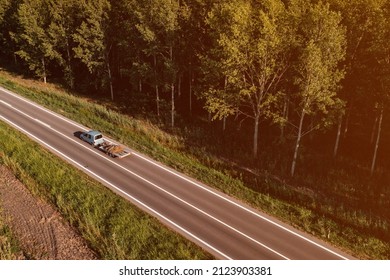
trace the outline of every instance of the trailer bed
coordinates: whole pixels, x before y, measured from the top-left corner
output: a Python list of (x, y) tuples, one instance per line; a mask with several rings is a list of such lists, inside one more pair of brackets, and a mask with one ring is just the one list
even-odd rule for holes
[(125, 157), (131, 154), (131, 151), (120, 145), (115, 144), (110, 142), (106, 140), (104, 140), (102, 144), (98, 145), (97, 148), (104, 152), (112, 157), (116, 157), (121, 158)]

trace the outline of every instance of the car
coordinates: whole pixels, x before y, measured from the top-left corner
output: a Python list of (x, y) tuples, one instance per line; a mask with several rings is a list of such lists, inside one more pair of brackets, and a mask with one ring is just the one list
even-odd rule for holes
[(103, 135), (98, 131), (94, 130), (92, 130), (90, 131), (81, 133), (79, 138), (94, 146), (98, 146), (104, 143)]

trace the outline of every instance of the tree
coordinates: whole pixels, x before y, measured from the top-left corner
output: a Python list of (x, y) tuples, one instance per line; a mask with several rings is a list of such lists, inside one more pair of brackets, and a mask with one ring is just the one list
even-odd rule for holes
[(84, 12), (84, 19), (73, 35), (73, 39), (77, 45), (73, 49), (76, 58), (79, 58), (86, 66), (95, 79), (95, 84), (100, 78), (102, 82), (108, 81), (111, 99), (114, 100), (114, 94), (111, 68), (110, 63), (110, 55), (113, 45), (110, 34), (110, 16), (111, 6), (109, 0), (102, 0), (94, 1), (91, 0), (83, 2), (82, 8)]
[(207, 73), (215, 72), (219, 74), (216, 81), (202, 94), (206, 100), (206, 108), (214, 114), (214, 118), (222, 118), (238, 112), (254, 120), (253, 147), (253, 157), (257, 158), (258, 152), (259, 124), (262, 119), (269, 118), (276, 122), (281, 120), (277, 105), (283, 95), (279, 85), (289, 65), (289, 49), (291, 36), (289, 27), (286, 23), (286, 10), (284, 4), (280, 1), (226, 1), (216, 3), (209, 15), (208, 22), (211, 29), (214, 45), (207, 56), (203, 60), (203, 66)]
[[(294, 176), (298, 155), (302, 137), (315, 129), (330, 126), (332, 119), (331, 111), (335, 108), (342, 108), (342, 101), (338, 98), (337, 93), (341, 79), (343, 78), (344, 72), (340, 67), (340, 62), (344, 59), (345, 53), (345, 31), (341, 23), (341, 15), (330, 10), (329, 5), (321, 2), (307, 6), (299, 0), (293, 2), (290, 10), (293, 16), (297, 18), (300, 23), (298, 33), (300, 37), (297, 51), (298, 58), (294, 68), (296, 72), (294, 82), (297, 88), (297, 92), (295, 96), (296, 108), (296, 112), (298, 116), (298, 125), (293, 124), (296, 129), (296, 140), (290, 175)], [(311, 116), (316, 123), (305, 130), (304, 120), (306, 116)]]
[(0, 24), (3, 24), (4, 19), (6, 12), (9, 8), (10, 4), (10, 0), (0, 0)]
[(32, 71), (46, 83), (48, 73), (47, 68), (49, 61), (61, 61), (61, 55), (56, 51), (54, 43), (48, 33), (48, 27), (50, 23), (50, 19), (47, 6), (44, 0), (37, 0), (29, 1), (25, 0), (22, 4), (19, 5), (17, 13), (18, 27), (17, 33), (11, 34), (18, 47), (16, 54), (26, 62), (30, 70)]
[(0, 36), (0, 44), (2, 52), (4, 52), (5, 40), (6, 40), (3, 32), (5, 25), (5, 20), (6, 14), (9, 9), (11, 4), (10, 1), (11, 0), (0, 0), (0, 31), (1, 29)]
[(64, 78), (67, 85), (72, 89), (74, 88), (74, 81), (75, 79), (72, 67), (72, 61), (73, 57), (72, 48), (74, 44), (72, 36), (76, 31), (77, 21), (81, 15), (76, 12), (80, 10), (79, 1), (75, 0), (45, 0), (47, 3), (50, 20), (47, 30), (48, 35), (52, 42), (55, 49), (62, 56), (58, 57), (59, 63), (62, 68)]
[(137, 29), (139, 22), (138, 16), (140, 3), (136, 0), (120, 0), (111, 2), (112, 8), (111, 28), (116, 31), (112, 35), (112, 40), (114, 41), (115, 51), (117, 74), (124, 85), (130, 84), (135, 89), (137, 88), (139, 92), (143, 92), (143, 84), (150, 82), (150, 67), (146, 60), (143, 52), (145, 45)]
[(179, 0), (155, 0), (140, 4), (136, 13), (139, 22), (136, 26), (139, 33), (146, 46), (143, 51), (150, 60), (153, 79), (153, 85), (156, 95), (156, 103), (157, 115), (160, 116), (160, 87), (170, 90), (171, 96), (171, 126), (174, 126), (175, 114), (175, 85), (178, 71), (177, 54), (178, 50), (176, 48), (179, 36), (179, 20), (182, 15), (182, 7)]
[(188, 95), (188, 107), (184, 110), (190, 114), (192, 114), (193, 102), (193, 97), (195, 74), (199, 65), (199, 60), (197, 56), (199, 54), (205, 36), (203, 27), (204, 27), (205, 16), (207, 8), (205, 1), (199, 0), (188, 0), (182, 1), (181, 16), (179, 19), (179, 25), (180, 27), (177, 45), (178, 52), (177, 53), (177, 60), (179, 76), (178, 79), (178, 96), (182, 97), (182, 89), (183, 77), (186, 77), (186, 85), (188, 85), (187, 91)]

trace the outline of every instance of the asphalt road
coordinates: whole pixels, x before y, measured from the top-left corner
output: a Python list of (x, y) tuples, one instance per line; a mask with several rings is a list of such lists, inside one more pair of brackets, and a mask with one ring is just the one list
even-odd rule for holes
[(352, 257), (325, 243), (293, 228), (275, 219), (186, 176), (175, 171), (135, 151), (128, 157), (121, 159), (113, 159), (76, 137), (79, 132), (90, 130), (85, 127), (39, 106), (4, 89), (0, 88), (0, 120), (7, 123), (21, 131), (51, 151), (102, 183), (137, 206), (156, 217), (162, 222), (194, 242), (220, 259), (264, 259), (268, 260), (291, 259), (305, 260), (310, 259), (316, 260), (323, 259), (351, 259)]

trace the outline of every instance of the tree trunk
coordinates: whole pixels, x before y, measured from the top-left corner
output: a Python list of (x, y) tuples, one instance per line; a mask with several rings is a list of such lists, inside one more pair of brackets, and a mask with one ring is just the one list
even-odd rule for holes
[[(176, 76), (175, 74), (173, 78), (172, 76), (171, 89), (171, 126), (174, 127), (175, 125), (175, 89), (175, 76)], [(170, 59), (173, 66), (173, 48), (171, 45), (170, 50)]]
[(174, 127), (175, 125), (175, 116), (174, 118), (175, 112), (175, 96), (174, 91), (175, 93), (175, 86), (173, 82), (171, 85), (171, 126)]
[(47, 82), (46, 71), (45, 60), (43, 56), (42, 60), (43, 74), (43, 80), (46, 85)]
[(255, 118), (254, 130), (253, 141), (253, 157), (256, 158), (257, 158), (258, 154), (258, 143), (259, 125), (259, 118), (261, 118), (257, 115)]
[(110, 90), (110, 94), (111, 100), (114, 100), (114, 97), (113, 82), (111, 69), (110, 62), (110, 55), (112, 48), (112, 43), (107, 50), (106, 48), (105, 57), (105, 61), (107, 69), (107, 73), (109, 82)]
[(159, 88), (157, 84), (155, 85), (156, 101), (156, 108), (158, 118), (160, 116), (159, 101)]
[(193, 78), (192, 69), (190, 69), (190, 73), (189, 76), (190, 74), (189, 90), (189, 105), (190, 117), (192, 114), (192, 92), (193, 82)]
[(67, 59), (66, 74), (66, 78), (69, 86), (73, 91), (74, 87), (74, 77), (71, 64), (71, 53), (69, 43), (69, 39), (67, 36), (66, 41), (66, 47)]
[(107, 56), (106, 63), (107, 71), (108, 75), (110, 90), (111, 101), (112, 100), (114, 100), (114, 92), (113, 88), (112, 75), (110, 67), (110, 64)]
[[(283, 112), (283, 117), (287, 122), (288, 120), (288, 104), (288, 100), (286, 97), (284, 101)], [(280, 127), (280, 142), (283, 143), (285, 139), (285, 124), (281, 124)]]
[[(139, 68), (137, 72), (138, 78), (138, 89), (139, 93), (142, 93), (143, 89), (143, 85), (142, 74), (141, 75)], [(137, 53), (137, 61), (140, 65), (141, 63), (141, 55), (139, 50)]]
[(373, 158), (371, 166), (371, 175), (373, 175), (375, 168), (376, 163), (377, 155), (379, 144), (381, 133), (382, 126), (383, 114), (384, 109), (382, 108), (381, 108), (379, 120), (377, 136), (376, 141)]
[(303, 123), (305, 115), (305, 111), (303, 108), (302, 113), (300, 120), (298, 132), (297, 139), (295, 147), (294, 155), (291, 167), (291, 174), (290, 172), (291, 177), (293, 177), (295, 173), (296, 163), (301, 140), (302, 135)]
[(153, 56), (154, 62), (154, 74), (155, 84), (156, 102), (156, 106), (157, 116), (160, 116), (159, 101), (159, 91), (157, 79), (157, 58), (155, 52)]
[(181, 87), (182, 79), (182, 75), (181, 73), (178, 77), (178, 82), (177, 91), (179, 99), (180, 99), (181, 95)]
[(345, 125), (344, 131), (343, 134), (343, 138), (345, 138), (349, 128), (350, 112), (350, 111), (349, 109), (346, 116)]
[(375, 119), (374, 124), (372, 130), (370, 142), (370, 144), (373, 144), (375, 136), (376, 129), (378, 121), (378, 114)]
[(333, 153), (333, 157), (336, 157), (338, 152), (340, 139), (341, 134), (342, 120), (342, 116), (340, 116), (339, 119), (338, 129), (337, 131), (336, 140)]

